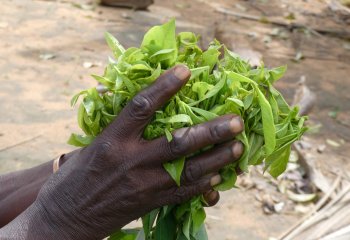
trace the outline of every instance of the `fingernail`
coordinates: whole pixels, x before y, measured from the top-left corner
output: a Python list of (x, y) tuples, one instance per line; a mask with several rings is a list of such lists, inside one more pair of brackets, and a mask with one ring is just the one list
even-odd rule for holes
[(213, 176), (210, 180), (210, 185), (213, 187), (221, 183), (222, 180), (220, 175), (217, 175)]
[(207, 204), (207, 206), (212, 206), (214, 205), (219, 201), (220, 197), (219, 193), (216, 191), (212, 191), (214, 190), (206, 192), (203, 196)]
[(233, 117), (235, 118), (231, 119), (230, 123), (230, 127), (232, 132), (238, 134), (236, 133), (240, 133), (243, 129), (243, 122), (240, 117)]
[(242, 143), (238, 141), (234, 143), (232, 148), (232, 152), (234, 159), (235, 160), (239, 159), (241, 156), (244, 150), (244, 147)]
[(210, 190), (206, 192), (203, 194), (203, 196), (206, 200), (214, 190)]
[(188, 68), (187, 66), (181, 64), (181, 65), (176, 66), (174, 70), (174, 75), (180, 80), (186, 80), (190, 77), (191, 73), (191, 72)]
[(209, 202), (211, 202), (217, 198), (218, 192), (213, 190), (209, 191), (204, 194), (205, 201), (206, 200)]

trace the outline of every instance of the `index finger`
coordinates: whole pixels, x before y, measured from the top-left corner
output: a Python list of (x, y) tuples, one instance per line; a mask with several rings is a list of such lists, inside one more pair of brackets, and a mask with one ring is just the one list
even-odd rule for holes
[(129, 102), (113, 123), (111, 127), (118, 128), (118, 132), (123, 131), (124, 136), (129, 136), (141, 135), (145, 126), (146, 126), (156, 111), (167, 102), (170, 98), (174, 96), (189, 79), (191, 75), (190, 70), (184, 65), (177, 65), (164, 73), (150, 86), (140, 92)]

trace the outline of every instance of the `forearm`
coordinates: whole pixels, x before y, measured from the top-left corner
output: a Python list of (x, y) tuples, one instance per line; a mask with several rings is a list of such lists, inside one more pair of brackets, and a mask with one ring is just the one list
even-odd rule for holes
[[(29, 169), (28, 169), (0, 176), (0, 228), (10, 222), (20, 214), (34, 202), (42, 186), (46, 181), (52, 174), (53, 170), (53, 160)], [(68, 159), (73, 155), (75, 151), (66, 155), (63, 160), (61, 164)]]
[[(60, 214), (54, 211), (52, 212), (36, 201), (30, 206), (15, 219), (1, 229), (0, 227), (0, 239), (3, 240), (59, 240), (66, 239), (87, 240), (104, 239), (108, 234), (100, 231), (101, 226), (97, 226), (100, 224), (94, 224), (88, 228), (84, 221), (72, 221), (71, 217)], [(116, 232), (119, 229), (115, 229)]]
[[(40, 190), (39, 197), (26, 209), (18, 216), (8, 224), (0, 229), (0, 239), (13, 240), (11, 239), (22, 240), (44, 240), (48, 239), (52, 240), (71, 239), (83, 239), (85, 240), (102, 239), (108, 234), (100, 229), (104, 229), (100, 222), (95, 222), (84, 215), (87, 210), (78, 205), (72, 198), (74, 196), (69, 196), (69, 187), (74, 183), (79, 184), (79, 189), (82, 189), (86, 182), (85, 180), (81, 180), (75, 178), (75, 174), (71, 175), (72, 164), (75, 164), (76, 159), (72, 159), (64, 165), (59, 173), (51, 176)], [(50, 183), (58, 186), (59, 190), (54, 198), (46, 198), (45, 192), (50, 192)], [(78, 203), (84, 202), (85, 198), (80, 200), (80, 197)]]
[[(19, 240), (24, 239), (29, 239), (28, 235), (31, 230), (31, 226), (32, 226), (36, 217), (37, 211), (33, 209), (35, 208), (33, 207), (29, 207), (23, 212), (14, 220), (1, 229), (0, 227), (0, 239), (4, 239), (8, 240), (17, 239)], [(41, 228), (41, 225), (37, 226)], [(35, 228), (32, 230), (36, 231)]]
[(39, 207), (34, 203), (30, 206), (23, 212), (14, 220), (4, 227), (0, 229), (0, 239), (13, 240), (35, 240), (48, 239), (52, 240), (65, 239), (72, 239), (74, 235), (68, 235), (69, 231), (66, 231), (57, 224), (51, 224), (51, 219), (46, 216), (45, 209)]
[(0, 176), (0, 185), (2, 186), (0, 190), (0, 227), (5, 225), (12, 220), (22, 212), (29, 206), (33, 203), (41, 187), (52, 173), (52, 168), (53, 160), (33, 168), (7, 174), (3, 176)]

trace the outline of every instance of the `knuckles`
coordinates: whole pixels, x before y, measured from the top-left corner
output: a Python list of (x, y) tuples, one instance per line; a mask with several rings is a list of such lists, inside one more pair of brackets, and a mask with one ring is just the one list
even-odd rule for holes
[(209, 130), (209, 135), (212, 140), (216, 142), (217, 141), (218, 141), (223, 138), (222, 130), (221, 132), (220, 129), (220, 125), (213, 125), (215, 126), (210, 126), (208, 132)]
[(176, 204), (180, 204), (188, 200), (198, 194), (196, 194), (195, 188), (188, 186), (190, 187), (180, 187), (175, 189), (173, 193), (172, 195), (171, 193), (172, 198), (171, 203)]
[(192, 161), (188, 161), (185, 166), (185, 169), (183, 177), (183, 181), (186, 182), (193, 182), (200, 178), (202, 176), (203, 172), (200, 164), (195, 163)]
[(191, 128), (182, 128), (175, 132), (175, 133), (172, 140), (169, 144), (170, 152), (173, 158), (174, 157), (178, 157), (186, 154), (190, 152), (191, 148), (191, 147), (194, 143), (195, 139), (193, 137), (191, 133), (190, 135)]
[(175, 204), (179, 204), (185, 201), (190, 198), (190, 196), (186, 188), (184, 187), (180, 188), (177, 188), (174, 193), (173, 196), (173, 200)]
[(136, 95), (131, 101), (130, 103), (129, 114), (131, 118), (141, 119), (146, 117), (150, 115), (152, 112), (153, 107), (152, 107), (154, 104), (150, 97), (145, 95), (146, 94), (140, 94)]
[(102, 142), (97, 142), (97, 143), (93, 145), (94, 157), (97, 159), (107, 159), (112, 155), (113, 151), (113, 147), (111, 142), (109, 141), (100, 141)]
[(124, 146), (126, 144), (120, 143), (115, 143), (104, 139), (100, 139), (92, 144), (94, 145), (89, 146), (83, 153), (82, 158), (89, 160), (90, 164), (89, 165), (91, 171), (98, 173), (107, 169), (113, 168), (120, 169), (124, 169), (125, 163), (129, 162), (128, 152)]

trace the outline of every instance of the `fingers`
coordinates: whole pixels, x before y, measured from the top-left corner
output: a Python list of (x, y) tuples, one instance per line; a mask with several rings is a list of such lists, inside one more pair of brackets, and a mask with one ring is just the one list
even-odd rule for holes
[(188, 80), (191, 74), (190, 70), (184, 65), (178, 65), (163, 74), (150, 86), (139, 93), (130, 101), (119, 115), (117, 119), (113, 122), (111, 127), (118, 130), (119, 134), (122, 130), (122, 137), (128, 137), (137, 135), (141, 135), (143, 130), (155, 112), (157, 110), (163, 105), (174, 95), (175, 95)]
[(243, 145), (241, 142), (235, 141), (218, 146), (206, 152), (196, 156), (186, 161), (185, 166), (182, 177), (182, 182), (193, 182), (201, 177), (211, 173), (217, 172), (225, 166), (229, 164), (234, 162), (240, 158), (243, 152)]
[(206, 206), (209, 207), (216, 205), (220, 199), (220, 195), (218, 191), (213, 190), (209, 190), (209, 191), (203, 194), (203, 197), (206, 203)]
[[(183, 170), (181, 178), (181, 185), (188, 184), (196, 181), (206, 175), (216, 173), (225, 166), (238, 160), (241, 156), (243, 152), (243, 143), (236, 141), (231, 141), (231, 142), (220, 145), (213, 148), (201, 154), (186, 160), (184, 169)], [(162, 168), (164, 174), (162, 174), (161, 184), (162, 186), (171, 187), (175, 185), (175, 182), (169, 174)]]
[(209, 175), (204, 177), (203, 177), (195, 182), (190, 184), (171, 188), (168, 193), (169, 194), (168, 199), (169, 202), (166, 204), (179, 204), (184, 202), (194, 197), (209, 191), (215, 186), (221, 183), (221, 179), (222, 180), (220, 175)]
[(228, 115), (222, 116), (211, 121), (191, 127), (177, 130), (173, 133), (173, 139), (169, 143), (165, 136), (149, 142), (149, 149), (150, 159), (159, 163), (163, 163), (167, 161), (170, 161), (197, 151), (207, 146), (221, 143), (234, 138), (238, 134), (243, 131), (243, 123), (240, 117), (232, 114)]

